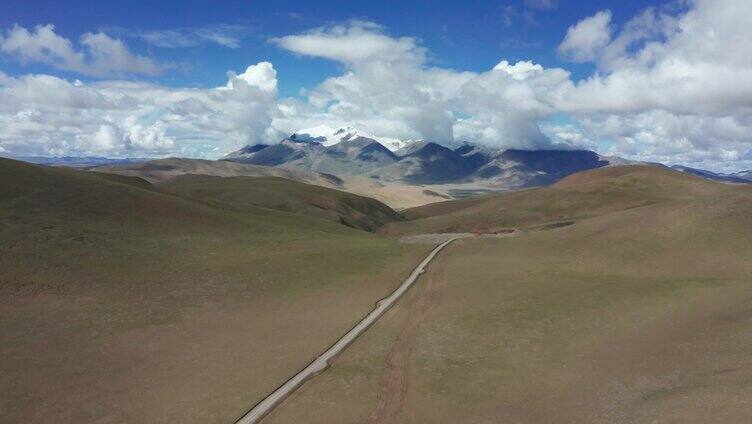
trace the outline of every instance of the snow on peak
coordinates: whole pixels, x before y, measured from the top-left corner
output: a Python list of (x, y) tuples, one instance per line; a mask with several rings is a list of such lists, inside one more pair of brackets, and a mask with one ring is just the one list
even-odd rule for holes
[(325, 146), (332, 146), (344, 141), (350, 140), (358, 137), (362, 137), (372, 139), (378, 142), (391, 151), (395, 151), (403, 148), (412, 143), (414, 140), (402, 140), (395, 138), (376, 136), (361, 130), (349, 126), (345, 126), (334, 129), (326, 125), (320, 125), (318, 126), (299, 130), (295, 134), (297, 140), (315, 141), (320, 143)]

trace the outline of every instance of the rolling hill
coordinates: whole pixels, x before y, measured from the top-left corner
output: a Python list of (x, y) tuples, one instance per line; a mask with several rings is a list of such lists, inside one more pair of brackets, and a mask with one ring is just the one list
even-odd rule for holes
[[(425, 275), (422, 284), (384, 317), (384, 321), (338, 360), (330, 370), (307, 385), (270, 417), (269, 423), (312, 422), (590, 422), (748, 422), (752, 416), (749, 394), (752, 389), (752, 313), (749, 302), (752, 294), (752, 186), (727, 185), (657, 167), (626, 166), (577, 173), (552, 186), (479, 199), (427, 206), (413, 211), (416, 220), (394, 226), (407, 232), (507, 227), (527, 228), (513, 237), (474, 237), (455, 242)], [(565, 226), (545, 225), (564, 220), (572, 223)]]
[(373, 231), (387, 223), (403, 220), (402, 216), (384, 204), (376, 200), (337, 190), (302, 183), (279, 177), (221, 177), (201, 175), (182, 175), (162, 184), (161, 189), (195, 199), (200, 199), (225, 208), (244, 210), (249, 207), (261, 207), (324, 219), (362, 230)]
[(575, 174), (547, 187), (515, 191), (483, 197), (436, 203), (407, 210), (403, 213), (411, 221), (386, 225), (381, 231), (386, 234), (458, 232), (490, 232), (507, 229), (572, 223), (591, 217), (613, 212), (655, 204), (689, 199), (715, 193), (724, 193), (737, 188), (694, 176), (688, 175), (662, 167), (639, 165), (629, 165), (602, 168)]
[(283, 168), (223, 161), (177, 158), (153, 160), (136, 164), (103, 166), (93, 168), (93, 171), (140, 177), (158, 185), (183, 175), (203, 175), (225, 177), (247, 176), (252, 177), (277, 177), (308, 184), (345, 191), (362, 196), (374, 198), (396, 209), (408, 208), (451, 198), (440, 188), (429, 189), (421, 186), (380, 182), (364, 176), (336, 175), (287, 169)]
[[(189, 196), (202, 183), (193, 181), (172, 192), (135, 177), (34, 165), (0, 158), (0, 340), (0, 414), (3, 422), (154, 422), (231, 422), (294, 370), (346, 330), (412, 269), (428, 247), (406, 246), (332, 221), (330, 217), (313, 214), (310, 209), (286, 212), (255, 205), (250, 195), (230, 205), (208, 195), (198, 199)], [(316, 200), (334, 196), (317, 207), (359, 200), (356, 196), (321, 189)], [(282, 190), (300, 183), (272, 180), (265, 183)], [(394, 214), (373, 200), (379, 220)], [(215, 190), (219, 181), (234, 182), (230, 179), (216, 179), (205, 186)]]

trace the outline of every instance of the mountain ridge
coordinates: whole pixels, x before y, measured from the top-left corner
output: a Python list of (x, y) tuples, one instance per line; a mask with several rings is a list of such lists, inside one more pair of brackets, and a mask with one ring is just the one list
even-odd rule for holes
[(738, 183), (742, 184), (747, 183), (752, 183), (752, 171), (748, 170), (735, 173), (718, 173), (706, 170), (695, 168), (679, 165), (673, 165), (671, 168), (678, 171), (689, 174), (698, 176), (717, 181), (732, 183)]
[(398, 149), (391, 149), (382, 142), (350, 127), (334, 131), (345, 135), (338, 141), (328, 136), (320, 136), (318, 126), (313, 135), (306, 133), (295, 133), (275, 145), (258, 144), (244, 147), (227, 155), (219, 160), (255, 165), (271, 166), (313, 172), (337, 174), (363, 175), (378, 181), (414, 184), (432, 184), (477, 183), (490, 188), (515, 189), (547, 185), (573, 173), (608, 165), (637, 163), (625, 159), (602, 156), (595, 152), (586, 150), (542, 150), (498, 149), (469, 142), (465, 142), (453, 148), (431, 141), (408, 141)]

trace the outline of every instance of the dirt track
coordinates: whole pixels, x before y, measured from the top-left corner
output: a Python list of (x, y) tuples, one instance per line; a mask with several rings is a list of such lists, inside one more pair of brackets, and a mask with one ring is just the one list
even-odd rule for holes
[(301, 371), (285, 382), (277, 389), (260, 402), (236, 422), (236, 424), (251, 424), (259, 422), (308, 380), (326, 369), (334, 358), (339, 355), (401, 298), (425, 270), (425, 268), (440, 251), (455, 240), (463, 237), (459, 236), (445, 241), (432, 250), (426, 258), (417, 266), (406, 280), (393, 292), (387, 297), (377, 302), (376, 308), (327, 350)]
[(406, 325), (390, 352), (387, 361), (387, 368), (379, 383), (378, 398), (378, 406), (372, 417), (372, 422), (376, 424), (393, 424), (398, 422), (398, 418), (403, 406), (408, 386), (410, 355), (422, 321), (431, 305), (435, 303), (439, 295), (439, 284), (429, 278), (415, 305), (411, 308)]

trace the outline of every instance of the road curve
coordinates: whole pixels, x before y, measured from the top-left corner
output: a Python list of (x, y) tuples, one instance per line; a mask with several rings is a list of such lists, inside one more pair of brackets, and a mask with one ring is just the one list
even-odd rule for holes
[(327, 350), (301, 371), (287, 381), (256, 405), (241, 418), (235, 424), (254, 424), (259, 422), (306, 381), (326, 369), (334, 358), (341, 353), (398, 301), (403, 294), (412, 286), (420, 275), (424, 272), (425, 268), (442, 249), (454, 241), (466, 236), (462, 235), (450, 239), (440, 244), (430, 252), (424, 260), (417, 266), (406, 280), (394, 291), (387, 297), (377, 302), (376, 307), (356, 325)]

